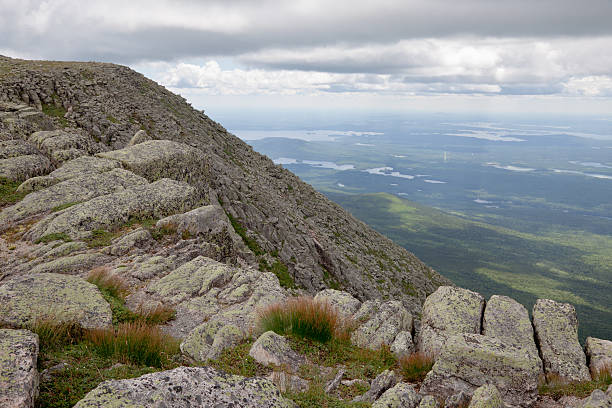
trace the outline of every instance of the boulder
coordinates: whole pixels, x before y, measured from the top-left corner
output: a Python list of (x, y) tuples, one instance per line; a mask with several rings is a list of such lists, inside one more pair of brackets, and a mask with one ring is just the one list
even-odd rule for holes
[(372, 408), (415, 408), (418, 406), (420, 399), (413, 386), (406, 383), (398, 383), (393, 387), (384, 392), (381, 397), (372, 404)]
[(3, 282), (0, 288), (0, 322), (16, 326), (25, 326), (41, 318), (49, 318), (67, 321), (75, 321), (85, 328), (101, 328), (110, 326), (112, 322), (112, 316), (110, 306), (104, 299), (96, 286), (87, 282), (79, 277), (49, 273), (20, 275)]
[(80, 176), (86, 173), (103, 173), (117, 168), (121, 168), (121, 164), (113, 160), (91, 156), (84, 156), (63, 163), (62, 166), (52, 172), (47, 176), (61, 181)]
[(601, 389), (597, 389), (592, 392), (590, 396), (585, 399), (580, 406), (580, 408), (608, 408), (612, 407), (612, 401)]
[(491, 384), (487, 384), (478, 388), (475, 390), (468, 408), (504, 408), (504, 403), (503, 403), (501, 395), (495, 386)]
[(211, 359), (217, 359), (223, 350), (236, 345), (245, 337), (245, 333), (233, 324), (225, 324), (218, 320), (215, 321), (205, 322), (193, 329), (180, 345), (181, 351), (195, 360), (205, 362)]
[(145, 179), (125, 170), (115, 169), (104, 173), (90, 173), (63, 181), (38, 191), (32, 192), (19, 202), (14, 205), (3, 210), (0, 214), (0, 223), (11, 223), (39, 213), (45, 212), (64, 205), (83, 202), (99, 196), (109, 194), (136, 186), (149, 184)]
[(400, 331), (397, 335), (391, 346), (390, 350), (394, 353), (395, 356), (399, 358), (403, 356), (408, 356), (414, 352), (414, 346), (411, 333), (407, 331)]
[(288, 342), (284, 337), (277, 334), (272, 331), (269, 331), (262, 334), (251, 347), (249, 354), (252, 357), (259, 363), (267, 366), (271, 365), (284, 367), (292, 371), (297, 371), (302, 364), (305, 363), (305, 358), (292, 350)]
[(19, 139), (11, 139), (13, 140), (0, 141), (0, 159), (3, 159), (27, 155), (36, 155), (41, 153), (37, 150), (35, 146), (23, 140)]
[(281, 392), (305, 392), (309, 389), (310, 385), (310, 381), (302, 378), (297, 375), (289, 373), (282, 371), (274, 371), (265, 377), (272, 382)]
[(435, 397), (431, 395), (425, 395), (427, 396), (423, 396), (418, 406), (418, 408), (438, 408), (439, 404)]
[(235, 243), (242, 243), (242, 239), (236, 234), (229, 220), (222, 207), (215, 205), (207, 205), (181, 214), (177, 214), (166, 217), (158, 221), (156, 227), (170, 226), (174, 227), (180, 235), (187, 231), (192, 236), (202, 235), (206, 237), (222, 233), (227, 232)]
[(41, 263), (33, 267), (29, 272), (33, 274), (46, 273), (71, 274), (84, 274), (96, 266), (104, 263), (109, 258), (99, 253), (84, 253), (62, 257), (46, 262)]
[(28, 140), (35, 145), (42, 151), (47, 153), (48, 155), (53, 156), (56, 152), (74, 149), (83, 152), (79, 155), (85, 155), (92, 151), (93, 143), (91, 139), (77, 133), (70, 133), (63, 130), (55, 130), (51, 131), (41, 131), (33, 133)]
[(436, 357), (440, 352), (447, 339), (454, 334), (468, 333), (481, 334), (481, 320), (485, 302), (483, 297), (479, 294), (466, 289), (448, 286), (441, 286), (435, 292), (428, 296), (423, 305), (421, 325), (417, 340), (417, 350), (429, 355)]
[(555, 373), (570, 381), (587, 381), (591, 379), (586, 363), (586, 357), (578, 341), (578, 322), (575, 308), (569, 303), (560, 303), (547, 299), (538, 299), (533, 309), (533, 321), (535, 332), (546, 373)]
[(463, 391), (470, 396), (479, 387), (486, 384), (494, 384), (500, 392), (505, 403), (511, 406), (530, 406), (535, 402), (538, 391), (538, 378), (541, 366), (522, 349), (505, 343), (501, 339), (475, 334), (460, 334), (449, 337), (433, 367), (426, 377), (420, 392), (447, 397)]
[(137, 131), (128, 143), (128, 146), (133, 146), (144, 142), (150, 140), (152, 140), (152, 137), (148, 135), (146, 131), (141, 129), (141, 130)]
[(447, 397), (444, 404), (444, 408), (463, 408), (467, 406), (470, 401), (470, 397), (465, 391), (461, 391), (456, 394)]
[(362, 395), (358, 396), (353, 399), (354, 402), (373, 402), (377, 400), (383, 393), (395, 385), (398, 381), (398, 380), (393, 370), (386, 370), (378, 375), (372, 382), (370, 388), (367, 392)]
[(39, 376), (37, 369), (37, 361), (39, 349), (39, 340), (37, 335), (27, 330), (0, 329), (0, 407), (7, 408), (29, 408), (34, 407), (34, 402), (38, 394)]
[(66, 233), (72, 238), (85, 238), (91, 235), (91, 231), (98, 229), (108, 229), (124, 224), (132, 217), (161, 217), (174, 213), (184, 211), (194, 205), (197, 199), (197, 193), (194, 188), (185, 183), (167, 179), (162, 179), (150, 184), (138, 185), (110, 194), (97, 197), (83, 203), (75, 205), (57, 213), (52, 213), (36, 224), (25, 236), (33, 241), (45, 235), (56, 233)]
[(185, 408), (231, 407), (256, 408), (284, 408), (295, 407), (294, 403), (282, 397), (278, 389), (267, 379), (255, 377), (249, 378), (227, 374), (209, 367), (181, 367), (174, 369), (145, 375), (139, 378), (123, 380), (112, 380), (104, 382), (86, 395), (74, 408), (127, 407), (135, 408), (162, 407)]
[(168, 140), (149, 140), (123, 149), (96, 154), (98, 157), (107, 158), (120, 162), (123, 167), (152, 181), (164, 178), (187, 181), (191, 179), (193, 174), (204, 172), (205, 154), (200, 150), (185, 144)]
[(338, 313), (346, 318), (350, 317), (357, 312), (361, 305), (360, 301), (347, 292), (331, 289), (326, 289), (317, 293), (314, 299), (315, 301), (325, 300), (338, 311)]
[(612, 370), (612, 341), (599, 339), (591, 337), (587, 337), (585, 350), (588, 357), (590, 370), (593, 375), (605, 369)]
[(32, 155), (25, 155), (16, 157), (12, 157), (4, 159), (0, 159), (0, 177), (7, 179), (10, 181), (23, 181), (29, 178), (46, 174), (52, 170), (52, 165), (47, 157), (37, 154)]
[(411, 332), (413, 320), (411, 315), (399, 301), (390, 301), (381, 304), (368, 320), (357, 328), (353, 333), (350, 340), (356, 345), (360, 347), (372, 349), (377, 349), (382, 345), (392, 345), (398, 333), (402, 331)]

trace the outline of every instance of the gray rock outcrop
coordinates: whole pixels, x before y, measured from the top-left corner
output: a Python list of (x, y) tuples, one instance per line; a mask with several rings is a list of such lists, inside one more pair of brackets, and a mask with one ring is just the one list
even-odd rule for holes
[(441, 286), (432, 294), (428, 296), (423, 306), (421, 326), (417, 341), (417, 350), (429, 355), (436, 357), (440, 352), (447, 339), (454, 334), (468, 333), (481, 334), (481, 319), (485, 303), (484, 299), (480, 294), (465, 289), (448, 286)]
[(353, 401), (356, 402), (373, 402), (377, 400), (383, 393), (397, 384), (398, 379), (394, 371), (390, 370), (385, 370), (375, 378), (372, 382), (368, 391), (361, 395), (354, 398)]
[[(369, 305), (363, 304), (362, 307), (369, 310), (369, 318), (362, 323), (353, 333), (350, 340), (355, 344), (363, 348), (378, 349), (382, 344), (392, 345), (398, 333), (403, 332), (411, 333), (413, 321), (412, 314), (408, 312), (401, 302), (397, 301), (391, 301), (382, 303), (377, 301), (371, 301)], [(356, 313), (359, 315), (361, 310)], [(361, 320), (358, 317), (357, 321)]]
[(575, 308), (570, 304), (557, 302), (547, 299), (538, 299), (533, 309), (533, 321), (545, 372), (557, 374), (570, 381), (587, 381), (591, 379), (586, 363), (586, 357), (578, 340), (578, 322)]
[(173, 370), (159, 372), (145, 375), (136, 379), (106, 381), (87, 394), (74, 408), (126, 407), (137, 408), (147, 408), (154, 405), (178, 408), (238, 407), (251, 408), (286, 408), (295, 407), (294, 403), (282, 397), (277, 388), (269, 380), (262, 378), (248, 378), (227, 374), (209, 367), (180, 367)]
[(486, 384), (494, 384), (500, 392), (505, 403), (510, 406), (529, 407), (535, 402), (538, 391), (538, 378), (540, 371), (540, 367), (538, 363), (520, 348), (509, 345), (496, 338), (475, 334), (459, 334), (448, 338), (432, 369), (427, 375), (424, 381), (420, 392), (440, 396), (449, 396), (461, 392), (471, 395), (479, 387)]
[(379, 399), (372, 404), (372, 408), (416, 408), (420, 402), (420, 398), (412, 385), (405, 383), (398, 383), (393, 387), (384, 392)]
[(37, 335), (27, 330), (0, 329), (0, 407), (7, 408), (33, 408), (35, 399), (38, 395), (39, 375), (37, 371), (37, 360), (39, 348), (39, 340)]
[(319, 301), (323, 300), (326, 301), (337, 310), (340, 315), (346, 317), (350, 317), (358, 311), (362, 303), (348, 292), (331, 289), (326, 289), (317, 293), (313, 300)]
[(491, 384), (487, 384), (482, 386), (475, 390), (471, 400), (468, 408), (504, 408), (504, 404), (501, 395), (495, 386)]
[(592, 374), (594, 375), (603, 370), (607, 369), (612, 371), (612, 341), (599, 339), (591, 337), (587, 337), (585, 350), (589, 360), (589, 367)]
[(110, 306), (104, 299), (96, 286), (78, 277), (51, 273), (42, 273), (17, 276), (7, 280), (0, 287), (0, 322), (15, 326), (23, 326), (33, 323), (38, 319), (49, 319), (78, 322), (83, 328), (96, 328), (109, 327), (112, 323), (112, 316)]
[(290, 346), (287, 340), (283, 337), (271, 331), (262, 334), (251, 347), (249, 354), (252, 357), (258, 362), (264, 365), (284, 367), (291, 371), (297, 371), (302, 364), (305, 363), (305, 358), (294, 351)]

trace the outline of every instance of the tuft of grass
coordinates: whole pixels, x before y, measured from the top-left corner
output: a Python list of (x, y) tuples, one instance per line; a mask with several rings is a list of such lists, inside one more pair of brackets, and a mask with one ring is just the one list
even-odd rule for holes
[(540, 379), (540, 383), (538, 389), (540, 395), (546, 395), (551, 397), (556, 400), (564, 396), (575, 396), (579, 398), (584, 398), (590, 395), (596, 388), (605, 391), (612, 382), (612, 365), (602, 370), (593, 374), (593, 380), (589, 381), (576, 382), (568, 381), (557, 374), (551, 373), (547, 374)]
[(148, 325), (158, 325), (167, 323), (175, 318), (176, 312), (173, 308), (165, 305), (160, 305), (149, 309), (145, 309), (141, 307), (136, 314), (136, 318), (135, 321), (139, 321)]
[(259, 261), (259, 271), (270, 271), (274, 273), (277, 277), (279, 279), (279, 283), (282, 287), (290, 289), (295, 289), (296, 287), (295, 281), (288, 271), (288, 267), (283, 262), (278, 259), (270, 266), (266, 259), (262, 257)]
[(273, 331), (281, 335), (292, 335), (317, 341), (324, 343), (338, 337), (342, 329), (342, 325), (337, 312), (330, 304), (324, 301), (316, 301), (310, 297), (299, 297), (292, 298), (282, 303), (274, 304), (267, 307), (259, 312), (259, 326), (262, 331)]
[(62, 240), (65, 242), (70, 242), (73, 240), (65, 233), (52, 233), (43, 236), (39, 238), (34, 242), (35, 244), (42, 243), (47, 243), (58, 240)]
[(257, 256), (264, 255), (265, 252), (263, 251), (255, 239), (249, 236), (248, 235), (246, 230), (239, 221), (234, 218), (228, 211), (226, 214), (230, 220), (231, 224), (235, 231), (242, 239), (246, 246)]
[(101, 229), (96, 229), (91, 232), (91, 236), (85, 240), (89, 247), (92, 248), (108, 246), (115, 237), (116, 235), (109, 231)]
[(224, 349), (219, 357), (216, 359), (208, 361), (207, 365), (210, 365), (219, 370), (236, 375), (246, 376), (244, 377), (264, 376), (268, 375), (272, 370), (256, 361), (248, 354), (253, 343), (252, 339), (233, 347)]
[(42, 109), (43, 113), (51, 117), (57, 118), (62, 126), (65, 127), (68, 125), (68, 120), (64, 117), (67, 111), (61, 105), (57, 106), (54, 104), (42, 104)]
[(301, 408), (319, 407), (334, 408), (363, 408), (371, 406), (371, 404), (366, 402), (360, 402), (344, 401), (336, 398), (325, 393), (323, 384), (313, 383), (306, 392), (288, 392), (283, 395), (292, 400)]
[(51, 209), (51, 212), (57, 212), (73, 206), (82, 203), (80, 202), (70, 202), (56, 206)]
[(421, 352), (417, 352), (407, 356), (402, 356), (399, 360), (399, 371), (405, 381), (412, 382), (421, 382), (432, 368), (434, 363), (433, 357), (427, 354)]
[(109, 268), (105, 267), (99, 267), (91, 270), (86, 279), (89, 283), (96, 285), (103, 294), (105, 293), (114, 298), (124, 301), (126, 296), (128, 295), (130, 291), (128, 286), (124, 280), (117, 275), (111, 274)]
[(85, 337), (91, 344), (92, 350), (101, 356), (107, 358), (112, 358), (123, 363), (149, 366), (161, 368), (173, 356), (179, 353), (179, 344), (175, 339), (163, 333), (159, 327), (151, 326), (141, 322), (121, 323), (116, 327), (105, 329), (90, 330)]
[(16, 191), (20, 184), (20, 182), (15, 181), (11, 181), (3, 177), (0, 177), (0, 208), (6, 206), (11, 205), (23, 199), (27, 193), (21, 193)]
[(37, 334), (39, 338), (40, 350), (43, 353), (58, 349), (66, 345), (76, 344), (84, 338), (85, 331), (77, 322), (71, 321), (63, 321), (53, 318), (42, 318), (35, 321), (35, 322), (27, 326), (27, 329)]

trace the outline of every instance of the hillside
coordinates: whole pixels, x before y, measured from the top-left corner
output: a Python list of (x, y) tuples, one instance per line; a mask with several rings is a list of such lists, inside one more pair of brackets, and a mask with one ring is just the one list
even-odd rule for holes
[[(75, 129), (95, 143), (95, 150), (104, 151), (124, 148), (138, 130), (145, 130), (151, 138), (182, 142), (201, 150), (202, 174), (185, 178), (196, 187), (203, 203), (219, 202), (236, 223), (244, 228), (243, 233), (252, 240), (255, 257), (247, 257), (249, 262), (256, 265), (264, 254), (271, 255), (270, 264), (277, 258), (286, 267), (298, 286), (311, 293), (325, 287), (345, 288), (360, 299), (391, 297), (402, 300), (412, 310), (417, 310), (425, 297), (446, 280), (425, 265), (410, 253), (374, 231), (290, 173), (256, 152), (201, 112), (194, 109), (183, 99), (128, 68), (110, 64), (23, 61), (2, 57), (0, 61), (0, 100), (29, 104), (59, 118), (57, 123), (69, 129)], [(7, 128), (1, 130), (7, 139)]]
[(531, 234), (472, 220), (459, 214), (454, 215), (384, 193), (352, 195), (331, 192), (326, 194), (353, 214), (398, 243), (413, 250), (422, 259), (440, 271), (458, 285), (489, 295), (503, 293), (516, 299), (531, 309), (537, 298), (545, 297), (574, 304), (581, 318), (580, 335), (582, 341), (588, 334), (609, 337), (612, 332), (612, 289), (607, 273), (596, 273), (611, 262), (612, 242), (608, 236), (567, 231), (542, 231), (538, 234)]

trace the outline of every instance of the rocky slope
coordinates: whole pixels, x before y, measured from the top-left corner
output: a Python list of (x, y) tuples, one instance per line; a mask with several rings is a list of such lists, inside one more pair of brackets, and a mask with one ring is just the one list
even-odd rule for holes
[[(128, 379), (102, 382), (77, 403), (76, 407), (127, 406), (199, 406), (292, 407), (294, 395), (322, 382), (326, 396), (354, 401), (352, 406), (393, 407), (486, 407), (604, 407), (612, 405), (612, 390), (595, 392), (586, 400), (548, 401), (537, 395), (541, 375), (555, 375), (574, 381), (589, 382), (596, 371), (612, 365), (612, 342), (589, 337), (585, 352), (578, 342), (574, 306), (543, 299), (536, 302), (531, 319), (525, 308), (509, 297), (495, 296), (486, 301), (480, 294), (448, 285), (447, 281), (410, 254), (355, 219), (287, 171), (263, 157), (179, 97), (129, 69), (111, 64), (21, 61), (0, 57), (0, 327), (0, 407), (32, 407), (40, 385), (65, 368), (64, 362), (46, 370), (46, 377), (38, 378), (39, 337), (30, 330), (39, 319), (72, 322), (89, 331), (115, 328), (118, 308), (98, 286), (85, 280), (93, 272), (117, 279), (129, 288), (124, 305), (133, 313), (157, 308), (176, 311), (171, 320), (162, 322), (162, 331), (180, 341), (178, 368)], [(314, 295), (314, 301), (329, 304), (352, 329), (346, 340), (361, 357), (374, 350), (389, 360), (358, 372), (338, 362), (323, 364), (293, 348), (293, 342), (275, 333), (257, 331), (258, 312), (267, 306), (304, 294)], [(266, 370), (267, 378), (231, 375), (204, 365), (247, 344), (249, 357)], [(436, 360), (424, 380), (408, 382), (398, 374), (398, 360), (418, 352)], [(355, 390), (348, 398), (339, 388)]]

